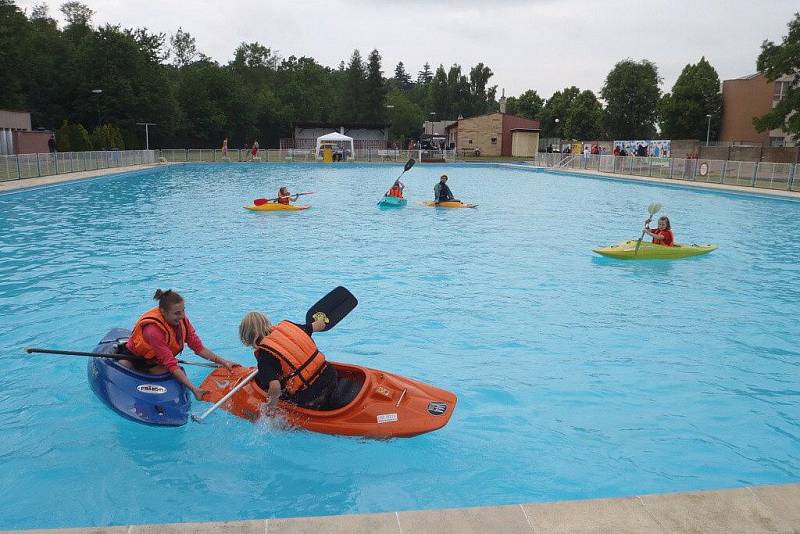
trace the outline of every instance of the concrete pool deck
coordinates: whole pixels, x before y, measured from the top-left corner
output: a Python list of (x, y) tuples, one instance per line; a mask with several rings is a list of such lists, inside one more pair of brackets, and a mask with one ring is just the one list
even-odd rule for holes
[(482, 534), (486, 533), (521, 534), (561, 534), (618, 533), (654, 534), (671, 533), (735, 533), (750, 534), (773, 533), (800, 533), (800, 483), (747, 487), (727, 490), (647, 495), (622, 498), (583, 500), (473, 508), (395, 512), (371, 514), (199, 523), (143, 525), (91, 528), (3, 531), (30, 534), (311, 534)]
[(162, 163), (154, 163), (152, 164), (140, 164), (123, 167), (115, 167), (95, 170), (61, 174), (15, 180), (4, 181), (0, 182), (0, 193), (8, 192), (23, 189), (35, 188), (64, 183), (78, 181), (126, 172), (144, 170), (165, 165)]

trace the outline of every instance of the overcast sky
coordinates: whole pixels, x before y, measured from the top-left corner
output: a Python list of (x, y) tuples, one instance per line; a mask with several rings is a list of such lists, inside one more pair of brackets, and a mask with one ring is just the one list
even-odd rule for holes
[[(481, 60), (495, 72), (491, 82), (511, 96), (533, 88), (546, 99), (555, 91), (571, 85), (599, 92), (610, 69), (622, 58), (647, 59), (655, 62), (663, 79), (662, 91), (669, 91), (683, 67), (704, 55), (717, 70), (722, 80), (753, 73), (762, 40), (780, 41), (794, 12), (800, 10), (797, 0), (686, 0), (660, 1), (508, 0), (496, 3), (489, 0), (438, 1), (420, 0), (229, 1), (193, 0), (85, 0), (85, 4), (95, 11), (94, 24), (114, 23), (127, 27), (145, 27), (155, 32), (174, 33), (179, 26), (194, 36), (199, 50), (223, 64), (229, 62), (238, 43), (257, 41), (283, 56), (311, 56), (324, 65), (335, 67), (359, 48), (364, 57), (376, 47), (383, 57), (384, 75), (391, 76), (398, 61), (403, 61), (413, 78), (427, 60), (432, 66), (460, 64), (464, 73)], [(63, 20), (58, 9), (62, 1), (45, 1), (55, 19)], [(28, 11), (42, 0), (17, 0), (17, 4)]]

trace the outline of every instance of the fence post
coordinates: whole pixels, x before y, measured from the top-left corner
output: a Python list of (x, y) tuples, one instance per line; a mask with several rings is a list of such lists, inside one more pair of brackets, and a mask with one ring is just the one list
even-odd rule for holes
[[(796, 173), (797, 168), (798, 164), (796, 163), (791, 166), (790, 174), (788, 182), (787, 190), (791, 191)], [(798, 147), (799, 152), (800, 151), (800, 147)]]
[(756, 163), (754, 167), (751, 185), (751, 187), (755, 187), (758, 171), (758, 169), (760, 162), (754, 162)]
[(37, 176), (40, 177), (41, 177), (41, 170), (39, 154), (37, 151), (36, 155), (37, 165)]
[(16, 160), (17, 172), (17, 178), (18, 180), (21, 179), (21, 171), (19, 159), (19, 154), (15, 155)]
[(670, 161), (669, 178), (671, 179), (675, 179), (673, 178), (674, 166), (674, 157), (670, 157)]
[(723, 162), (723, 166), (721, 175), (720, 180), (720, 184), (724, 184), (726, 174), (727, 170), (727, 166), (728, 160), (724, 160)]
[(648, 156), (648, 176), (651, 177), (652, 177), (652, 157)]
[(189, 160), (189, 148), (185, 149), (185, 162), (188, 162)]

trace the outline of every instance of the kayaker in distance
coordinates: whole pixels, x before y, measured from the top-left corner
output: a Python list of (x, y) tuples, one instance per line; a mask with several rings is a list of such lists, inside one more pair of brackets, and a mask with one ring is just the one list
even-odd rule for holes
[(121, 364), (129, 368), (154, 374), (160, 374), (169, 371), (200, 400), (206, 391), (194, 386), (178, 364), (176, 357), (183, 349), (186, 343), (198, 355), (228, 369), (239, 365), (222, 358), (204, 346), (185, 313), (185, 301), (176, 291), (157, 289), (153, 297), (160, 304), (142, 315), (136, 323), (129, 339), (124, 347), (125, 353), (145, 359), (127, 360), (120, 360)]
[(673, 246), (674, 237), (671, 229), (671, 225), (668, 217), (663, 216), (658, 219), (658, 227), (654, 229), (649, 229), (649, 223), (651, 222), (651, 218), (647, 219), (644, 224), (644, 231), (653, 238), (652, 243), (658, 245), (669, 246)]
[(435, 198), (435, 203), (446, 202), (461, 202), (455, 198), (446, 183), (448, 179), (447, 175), (441, 175), (440, 182), (436, 184), (434, 188)]
[(291, 195), (287, 187), (284, 186), (280, 188), (277, 198), (277, 203), (289, 205), (292, 200), (296, 201), (299, 197), (299, 194)]
[(248, 312), (241, 321), (239, 331), (240, 339), (244, 345), (254, 348), (259, 372), (254, 379), (259, 387), (267, 393), (266, 411), (273, 409), (281, 398), (301, 407), (321, 410), (338, 408), (342, 405), (337, 396), (338, 375), (334, 367), (326, 363), (325, 356), (317, 350), (316, 344), (311, 338), (312, 333), (325, 329), (325, 320), (315, 320), (312, 324), (298, 325), (289, 321), (282, 321), (274, 327), (266, 316), (258, 312)]
[(403, 198), (404, 185), (398, 178), (391, 188), (387, 192), (385, 195), (387, 197), (392, 197)]

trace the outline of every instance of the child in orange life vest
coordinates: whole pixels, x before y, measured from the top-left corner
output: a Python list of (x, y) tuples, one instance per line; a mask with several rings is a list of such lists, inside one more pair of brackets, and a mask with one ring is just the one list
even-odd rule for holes
[(325, 328), (324, 320), (320, 320), (302, 326), (288, 321), (283, 321), (274, 327), (266, 316), (258, 312), (248, 312), (241, 321), (239, 331), (240, 339), (244, 345), (254, 348), (258, 366), (258, 373), (254, 379), (259, 387), (267, 393), (266, 412), (274, 409), (280, 398), (302, 407), (321, 410), (337, 408), (341, 405), (337, 394), (338, 376), (335, 368), (327, 363), (323, 354), (318, 350), (310, 335)]
[(277, 202), (282, 204), (289, 205), (291, 200), (296, 201), (300, 196), (296, 194), (292, 196), (286, 186), (280, 188), (277, 199)]
[(390, 197), (394, 197), (403, 198), (404, 185), (398, 178), (391, 188), (387, 192), (384, 196)]
[(674, 237), (671, 229), (671, 225), (668, 217), (663, 216), (658, 219), (658, 227), (652, 230), (649, 228), (650, 218), (645, 221), (645, 226), (644, 231), (653, 238), (652, 243), (655, 244), (665, 246), (673, 246)]
[(135, 325), (129, 339), (123, 349), (123, 354), (140, 357), (135, 360), (120, 360), (121, 364), (126, 367), (155, 374), (170, 372), (200, 400), (206, 391), (193, 385), (179, 365), (176, 357), (183, 349), (186, 343), (199, 356), (221, 365), (228, 369), (238, 365), (218, 356), (204, 346), (185, 313), (185, 302), (177, 292), (170, 290), (163, 291), (158, 289), (153, 297), (160, 304), (142, 315)]

